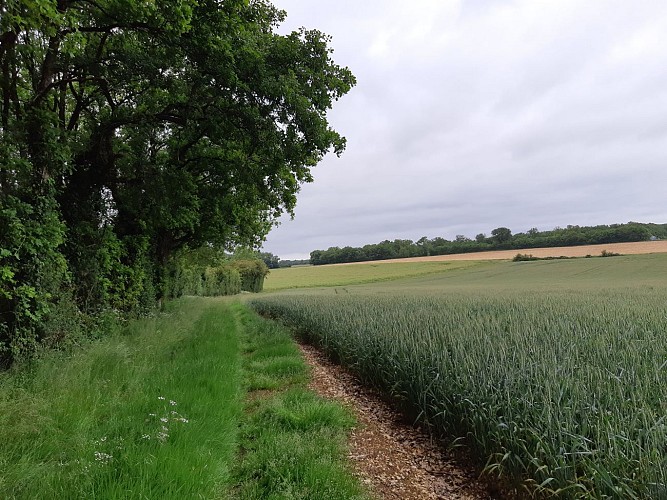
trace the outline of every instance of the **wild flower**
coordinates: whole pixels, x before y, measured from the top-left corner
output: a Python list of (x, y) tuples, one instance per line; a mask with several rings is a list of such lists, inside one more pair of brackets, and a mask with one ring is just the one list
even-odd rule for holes
[(113, 456), (109, 454), (102, 452), (96, 451), (94, 452), (95, 458), (95, 460), (100, 463), (105, 464), (109, 462), (113, 459)]
[[(150, 439), (154, 436), (159, 441), (163, 443), (169, 438), (170, 432), (169, 424), (172, 422), (189, 423), (188, 419), (177, 412), (173, 410), (169, 411), (168, 407), (172, 407), (178, 405), (176, 401), (169, 399), (168, 401), (169, 406), (165, 404), (161, 412), (153, 413), (148, 413), (149, 417), (158, 419), (160, 427), (158, 431), (153, 434), (146, 434), (142, 435), (142, 439)], [(167, 398), (159, 395), (158, 400), (163, 401), (167, 401)], [(150, 422), (150, 418), (145, 420)]]
[(104, 436), (99, 439), (95, 441), (94, 440), (94, 444), (99, 445), (101, 445), (107, 441), (107, 436)]

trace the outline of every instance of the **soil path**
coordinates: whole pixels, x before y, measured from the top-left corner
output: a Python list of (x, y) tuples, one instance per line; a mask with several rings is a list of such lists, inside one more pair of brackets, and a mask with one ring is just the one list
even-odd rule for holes
[(354, 412), (359, 424), (351, 433), (349, 457), (355, 467), (355, 472), (378, 498), (395, 500), (430, 499), (484, 499), (495, 498), (478, 479), (473, 469), (462, 464), (431, 440), (426, 433), (402, 422), (401, 417), (374, 393), (361, 385), (353, 376), (341, 367), (328, 361), (324, 355), (312, 346), (300, 345), (303, 354), (312, 371), (310, 388), (323, 397), (340, 401)]

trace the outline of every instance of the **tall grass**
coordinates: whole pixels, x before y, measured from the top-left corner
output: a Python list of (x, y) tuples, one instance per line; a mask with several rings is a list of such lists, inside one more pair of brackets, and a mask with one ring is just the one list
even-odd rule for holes
[(306, 389), (308, 370), (287, 329), (259, 317), (242, 304), (218, 299), (189, 298), (167, 304), (168, 311), (156, 317), (128, 323), (125, 328), (69, 355), (50, 352), (36, 364), (0, 374), (0, 499), (71, 499), (310, 498), (363, 499), (366, 495), (346, 463), (346, 438), (354, 419), (341, 405), (324, 401)]
[(354, 371), (365, 381), (392, 396), (405, 411), (429, 423), (435, 431), (452, 438), (461, 437), (486, 461), (487, 471), (519, 480), (532, 493), (565, 497), (611, 498), (664, 498), (667, 494), (667, 294), (665, 289), (636, 288), (589, 292), (566, 291), (537, 294), (518, 291), (499, 294), (491, 292), (394, 292), (335, 295), (280, 295), (253, 299), (252, 306), (262, 314), (279, 317)]
[(212, 302), (199, 299), (170, 304), (170, 312), (159, 317), (130, 323), (124, 330), (65, 359), (53, 353), (30, 370), (0, 374), (0, 498), (209, 498), (221, 496), (228, 486), (231, 466), (236, 450), (237, 422), (241, 409), (240, 354), (237, 329), (234, 319), (223, 306), (211, 307)]

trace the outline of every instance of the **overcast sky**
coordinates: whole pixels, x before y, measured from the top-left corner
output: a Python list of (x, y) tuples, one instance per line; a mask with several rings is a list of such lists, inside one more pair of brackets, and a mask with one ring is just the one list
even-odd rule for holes
[(333, 127), (348, 139), (347, 149), (339, 159), (331, 153), (313, 171), (315, 181), (302, 187), (293, 221), (287, 217), (270, 233), (263, 248), (285, 259), (306, 258), (312, 250), (338, 246), (360, 246), (388, 239), (453, 238), (459, 233), (472, 238), (502, 225), (520, 233), (534, 227), (544, 231), (556, 226), (605, 224), (633, 221), (667, 223), (667, 0), (274, 0), (274, 4), (289, 13), (281, 32), (304, 26), (331, 34), (334, 62), (352, 69), (359, 84), (336, 104), (328, 116)]

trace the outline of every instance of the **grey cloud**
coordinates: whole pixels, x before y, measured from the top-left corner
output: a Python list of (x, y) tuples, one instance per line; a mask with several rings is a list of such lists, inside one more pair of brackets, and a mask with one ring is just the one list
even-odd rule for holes
[(667, 182), (667, 57), (667, 45), (660, 43), (667, 28), (667, 4), (657, 0), (639, 2), (562, 0), (539, 2), (529, 0), (501, 1), (415, 0), (413, 8), (433, 15), (421, 20), (397, 0), (358, 2), (275, 0), (289, 12), (286, 31), (302, 24), (333, 35), (334, 60), (353, 69), (359, 85), (337, 103), (330, 115), (332, 126), (348, 137), (348, 148), (341, 158), (327, 157), (314, 171), (315, 183), (302, 187), (294, 221), (285, 221), (270, 234), (264, 248), (284, 258), (307, 255), (311, 250), (331, 246), (359, 245), (397, 238), (473, 236), (502, 225), (519, 232), (534, 226), (544, 229), (571, 224), (598, 224), (641, 220), (667, 223), (667, 211), (660, 188)]

